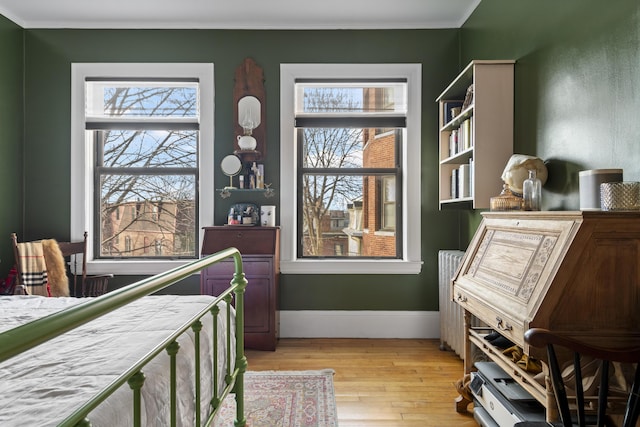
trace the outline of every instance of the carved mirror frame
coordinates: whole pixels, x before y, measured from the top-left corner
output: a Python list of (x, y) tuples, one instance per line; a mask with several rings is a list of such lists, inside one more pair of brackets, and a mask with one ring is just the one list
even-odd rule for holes
[[(264, 76), (262, 68), (258, 66), (252, 58), (245, 58), (242, 64), (235, 69), (235, 82), (233, 94), (234, 132), (234, 153), (242, 157), (243, 161), (247, 162), (260, 160), (266, 157), (266, 126)], [(238, 122), (238, 102), (245, 96), (254, 96), (260, 101), (261, 109), (261, 119), (260, 124), (257, 128), (253, 129), (252, 135), (256, 140), (257, 145), (255, 150), (241, 150), (238, 145), (237, 136), (245, 134), (243, 129)]]

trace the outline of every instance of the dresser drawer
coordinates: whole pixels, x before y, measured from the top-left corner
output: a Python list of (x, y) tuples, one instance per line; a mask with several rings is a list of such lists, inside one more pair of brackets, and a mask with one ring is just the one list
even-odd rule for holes
[(222, 227), (205, 227), (205, 231), (201, 254), (204, 255), (211, 254), (225, 249), (231, 247), (237, 248), (241, 254), (275, 254), (278, 249), (278, 235), (276, 227), (263, 227), (255, 226), (251, 227), (233, 226), (226, 226)]
[[(252, 256), (250, 257), (243, 257), (243, 271), (247, 277), (254, 276), (268, 276), (273, 274), (273, 260), (271, 256), (259, 257)], [(228, 277), (230, 281), (235, 271), (235, 264), (233, 260), (225, 260), (208, 267), (207, 266), (206, 273), (207, 276), (213, 276)]]

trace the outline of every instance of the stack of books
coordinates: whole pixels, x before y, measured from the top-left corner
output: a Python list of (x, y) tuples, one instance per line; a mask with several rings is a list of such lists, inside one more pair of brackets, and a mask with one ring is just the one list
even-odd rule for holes
[(451, 179), (451, 199), (464, 198), (472, 197), (473, 179), (473, 159), (470, 160), (468, 164), (459, 165), (459, 167), (452, 170)]
[(473, 136), (473, 117), (469, 117), (463, 121), (457, 129), (451, 130), (449, 137), (449, 156), (451, 157), (463, 151), (470, 149), (474, 145)]

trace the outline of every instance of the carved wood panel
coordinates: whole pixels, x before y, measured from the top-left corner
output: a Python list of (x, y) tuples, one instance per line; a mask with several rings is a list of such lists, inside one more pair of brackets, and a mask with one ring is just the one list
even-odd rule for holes
[[(235, 82), (233, 94), (233, 106), (234, 152), (242, 157), (244, 161), (252, 161), (262, 159), (266, 157), (266, 99), (264, 85), (264, 76), (262, 68), (251, 58), (245, 58), (242, 64), (235, 69)], [(261, 107), (261, 122), (259, 126), (253, 130), (252, 136), (256, 139), (257, 144), (255, 152), (251, 152), (240, 150), (236, 137), (243, 134), (243, 130), (238, 121), (238, 101), (245, 96), (254, 96), (260, 101)]]

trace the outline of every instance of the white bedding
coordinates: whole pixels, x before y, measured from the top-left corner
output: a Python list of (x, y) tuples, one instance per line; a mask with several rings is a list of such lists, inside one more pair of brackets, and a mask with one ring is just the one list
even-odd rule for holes
[[(164, 338), (213, 301), (211, 296), (184, 296), (162, 295), (143, 298), (0, 364), (0, 426), (46, 426), (55, 425), (113, 381), (116, 377), (150, 351)], [(164, 350), (151, 364), (142, 370), (146, 378), (143, 390), (143, 425), (156, 427), (169, 424), (169, 358)], [(86, 301), (78, 298), (49, 298), (34, 296), (0, 296), (0, 332)], [(194, 425), (194, 356), (193, 332), (189, 329), (188, 335), (179, 338), (180, 349), (178, 355), (178, 425)], [(126, 383), (117, 392), (89, 415), (92, 426), (113, 427), (131, 425), (132, 413), (132, 392)], [(208, 404), (211, 398), (212, 320), (209, 314), (204, 319), (201, 334), (201, 373), (202, 389), (201, 404), (203, 416), (208, 414)], [(223, 389), (226, 361), (226, 307), (221, 306), (219, 317), (218, 377), (219, 391)], [(235, 336), (231, 336), (231, 367), (235, 359)]]

